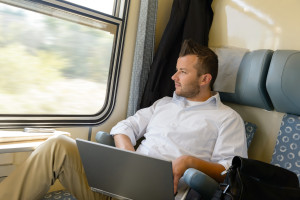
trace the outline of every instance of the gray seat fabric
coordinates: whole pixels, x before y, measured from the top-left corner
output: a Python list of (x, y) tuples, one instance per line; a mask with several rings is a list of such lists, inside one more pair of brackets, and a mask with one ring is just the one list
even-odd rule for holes
[(261, 108), (268, 110), (272, 110), (273, 108), (271, 101), (266, 89), (266, 79), (269, 67), (273, 52), (272, 50), (256, 50), (251, 52), (247, 52), (244, 56), (240, 65), (237, 75), (235, 93), (228, 93), (220, 92), (220, 96), (223, 102), (231, 102), (239, 104)]
[(276, 111), (281, 112), (293, 114), (300, 115), (300, 94), (299, 90), (300, 80), (299, 75), (300, 77), (300, 51), (292, 50), (276, 50), (273, 55), (268, 74), (266, 84), (267, 90), (271, 98), (273, 104)]

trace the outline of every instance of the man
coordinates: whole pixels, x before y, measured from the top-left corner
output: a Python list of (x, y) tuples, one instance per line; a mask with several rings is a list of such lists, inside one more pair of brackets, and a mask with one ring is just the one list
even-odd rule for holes
[[(240, 115), (220, 102), (219, 94), (211, 91), (212, 86), (217, 76), (218, 66), (217, 56), (209, 48), (201, 46), (187, 39), (183, 44), (177, 63), (177, 71), (172, 77), (175, 83), (175, 91), (173, 97), (165, 97), (155, 102), (152, 106), (140, 110), (134, 115), (118, 123), (111, 131), (117, 147), (133, 151), (137, 140), (144, 136), (145, 138), (136, 150), (139, 153), (172, 161), (174, 178), (174, 191), (177, 191), (178, 181), (186, 169), (195, 168), (207, 174), (218, 181), (222, 181), (221, 172), (229, 168), (233, 156), (237, 155), (247, 157), (246, 143), (244, 125)], [(110, 198), (90, 190), (86, 179), (75, 142), (71, 139), (66, 137), (58, 137), (49, 139), (35, 151), (31, 155), (22, 165), (0, 184), (0, 199), (39, 199), (46, 193), (51, 184), (58, 178), (62, 184), (78, 199), (110, 199)]]

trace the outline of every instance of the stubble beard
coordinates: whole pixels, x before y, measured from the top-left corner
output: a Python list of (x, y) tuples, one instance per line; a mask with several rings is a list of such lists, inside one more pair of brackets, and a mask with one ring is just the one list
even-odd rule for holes
[(187, 98), (192, 98), (196, 96), (200, 93), (200, 86), (195, 84), (193, 85), (188, 87), (182, 88), (184, 87), (180, 86), (180, 90), (176, 91), (178, 90), (175, 90), (176, 95)]

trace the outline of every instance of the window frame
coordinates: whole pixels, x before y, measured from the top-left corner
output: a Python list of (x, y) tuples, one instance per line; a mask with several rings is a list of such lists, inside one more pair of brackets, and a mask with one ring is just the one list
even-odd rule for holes
[(92, 115), (78, 114), (37, 114), (0, 114), (0, 128), (12, 128), (35, 127), (52, 127), (75, 126), (85, 126), (98, 125), (106, 121), (111, 114), (115, 106), (120, 68), (122, 59), (123, 49), (130, 2), (130, 0), (114, 0), (114, 10), (112, 11), (113, 15), (118, 15), (120, 11), (120, 6), (123, 2), (124, 7), (121, 18), (107, 14), (65, 1), (61, 0), (17, 0), (12, 3), (7, 0), (0, 0), (1, 3), (5, 3), (13, 6), (17, 6), (28, 10), (25, 5), (21, 5), (17, 3), (24, 2), (31, 3), (73, 13), (97, 20), (106, 21), (104, 22), (116, 25), (116, 33), (113, 46), (111, 62), (108, 77), (105, 101), (100, 111)]

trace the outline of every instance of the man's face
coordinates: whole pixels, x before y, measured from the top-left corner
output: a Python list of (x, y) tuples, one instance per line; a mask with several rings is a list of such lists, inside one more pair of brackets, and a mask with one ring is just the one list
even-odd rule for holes
[(177, 67), (176, 65), (177, 72), (172, 76), (172, 80), (174, 80), (175, 84), (175, 93), (179, 96), (181, 96), (187, 98), (188, 100), (192, 100), (198, 96), (200, 92), (200, 78), (201, 76), (198, 77), (196, 68), (194, 67), (197, 63), (199, 58), (195, 55), (187, 55), (183, 57), (179, 57), (177, 61)]

